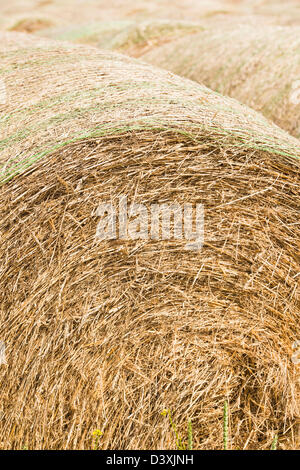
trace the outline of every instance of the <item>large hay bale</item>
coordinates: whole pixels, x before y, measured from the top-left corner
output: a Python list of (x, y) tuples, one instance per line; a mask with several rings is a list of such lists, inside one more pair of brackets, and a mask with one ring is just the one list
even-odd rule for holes
[[(173, 436), (160, 412), (171, 407), (180, 433), (184, 434), (188, 416), (193, 421), (195, 448), (221, 448), (223, 401), (230, 401), (230, 445), (266, 449), (277, 431), (283, 449), (299, 446), (299, 370), (293, 355), (293, 344), (299, 337), (299, 195), (300, 155), (298, 141), (250, 109), (197, 84), (129, 58), (91, 48), (35, 39), (21, 34), (0, 34), (1, 76), (7, 91), (7, 102), (1, 109), (0, 339), (5, 346), (6, 364), (1, 365), (0, 435), (2, 448), (89, 448), (92, 429), (104, 430), (102, 448), (137, 449), (174, 448)], [(122, 195), (149, 208), (152, 203), (203, 203), (205, 210), (205, 243), (200, 252), (185, 249), (186, 240), (123, 239), (97, 241), (97, 209), (101, 201), (116, 204)]]
[(232, 24), (224, 23), (221, 29), (208, 28), (190, 38), (183, 38), (166, 45), (153, 49), (141, 58), (146, 61), (201, 83), (223, 94), (228, 95), (250, 106), (259, 111), (296, 137), (300, 136), (300, 29), (296, 27), (287, 27), (259, 25), (242, 25), (238, 27), (232, 28)]

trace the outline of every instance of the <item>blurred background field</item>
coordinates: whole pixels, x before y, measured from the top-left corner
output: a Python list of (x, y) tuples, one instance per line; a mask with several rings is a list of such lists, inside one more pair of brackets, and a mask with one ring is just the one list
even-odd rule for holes
[(137, 0), (133, 1), (113, 0), (109, 2), (102, 0), (13, 0), (9, 2), (1, 1), (0, 8), (1, 25), (3, 29), (11, 28), (17, 30), (31, 32), (43, 29), (51, 25), (55, 27), (67, 27), (101, 21), (117, 21), (121, 20), (136, 21), (159, 19), (185, 20), (198, 21), (215, 17), (229, 16), (233, 17), (257, 15), (262, 16), (265, 22), (284, 25), (300, 24), (300, 6), (298, 0), (288, 0), (284, 2), (276, 0), (175, 0), (171, 2), (167, 0)]

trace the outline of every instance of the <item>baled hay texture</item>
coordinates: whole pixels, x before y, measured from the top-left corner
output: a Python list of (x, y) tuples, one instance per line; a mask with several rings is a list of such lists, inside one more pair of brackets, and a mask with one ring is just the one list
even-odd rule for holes
[(217, 29), (210, 28), (190, 38), (183, 38), (166, 45), (154, 49), (142, 56), (142, 59), (152, 64), (157, 65), (180, 75), (204, 84), (221, 93), (235, 98), (261, 112), (291, 134), (299, 138), (300, 132), (300, 28), (259, 25), (245, 25), (232, 29), (232, 25), (225, 24), (223, 28)]
[[(195, 448), (220, 448), (222, 444), (222, 407), (227, 398), (230, 408), (230, 443), (235, 447), (269, 449), (274, 434), (279, 432), (281, 448), (296, 448), (299, 444), (299, 366), (293, 362), (293, 344), (299, 337), (299, 181), (300, 171), (298, 142), (250, 109), (197, 84), (120, 55), (101, 52), (93, 48), (36, 40), (24, 35), (1, 35), (1, 78), (6, 82), (8, 101), (2, 109), (1, 132), (1, 161), (2, 165), (0, 255), (0, 340), (5, 344), (7, 365), (0, 366), (1, 393), (0, 410), (1, 448), (90, 448), (92, 429), (104, 430), (102, 449), (174, 449), (174, 437), (160, 411), (171, 407), (180, 434), (185, 436), (187, 417), (192, 418)], [(99, 219), (95, 213), (100, 202), (118, 203), (120, 194), (128, 196), (128, 203), (141, 202), (148, 208), (151, 203), (203, 203), (205, 208), (205, 244), (200, 252), (185, 250), (185, 240), (97, 240), (95, 236)]]
[(152, 48), (169, 42), (183, 36), (189, 36), (202, 30), (204, 27), (194, 22), (181, 21), (159, 20), (143, 21), (139, 22), (125, 21), (100, 22), (66, 28), (53, 28), (41, 31), (40, 35), (44, 37), (48, 37), (52, 39), (67, 40), (72, 42), (93, 45), (102, 48), (124, 52), (129, 55), (137, 57), (145, 53)]

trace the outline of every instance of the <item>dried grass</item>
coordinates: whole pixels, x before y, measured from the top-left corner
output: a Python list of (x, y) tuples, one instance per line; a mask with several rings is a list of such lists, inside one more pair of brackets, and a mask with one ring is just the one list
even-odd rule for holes
[(183, 38), (161, 47), (155, 49), (142, 56), (143, 60), (171, 71), (175, 73), (201, 83), (223, 94), (228, 95), (261, 112), (278, 125), (296, 137), (300, 138), (300, 105), (292, 100), (292, 94), (296, 92), (292, 87), (298, 85), (298, 93), (300, 97), (300, 29), (296, 27), (286, 27), (259, 25), (243, 25), (232, 28), (232, 24), (224, 23), (220, 29), (208, 28), (191, 38)]
[[(192, 419), (194, 448), (210, 449), (222, 446), (222, 416), (224, 399), (230, 403), (229, 439), (233, 446), (269, 449), (276, 430), (281, 448), (299, 447), (299, 367), (291, 361), (293, 343), (299, 336), (299, 206), (300, 155), (298, 142), (255, 112), (200, 85), (120, 55), (13, 34), (1, 34), (1, 77), (6, 83), (9, 101), (1, 110), (1, 129), (0, 338), (6, 345), (7, 366), (0, 366), (1, 394), (0, 448), (89, 448), (93, 428), (104, 430), (102, 447), (118, 449), (157, 449), (174, 447), (173, 436), (160, 412), (170, 407), (179, 432), (186, 429), (187, 417)], [(205, 207), (205, 245), (200, 253), (184, 250), (184, 241), (122, 240), (94, 242), (98, 218), (94, 215), (100, 201), (116, 201), (120, 194), (127, 194), (129, 202), (178, 202), (203, 203)]]

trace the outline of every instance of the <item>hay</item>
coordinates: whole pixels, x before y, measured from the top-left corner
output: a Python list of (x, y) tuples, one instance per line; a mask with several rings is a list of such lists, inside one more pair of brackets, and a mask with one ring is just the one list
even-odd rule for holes
[(33, 33), (47, 29), (51, 27), (52, 26), (52, 22), (50, 20), (37, 17), (36, 18), (32, 17), (30, 18), (22, 18), (16, 21), (10, 26), (7, 29), (10, 31)]
[[(223, 94), (231, 96), (261, 112), (278, 125), (296, 137), (300, 137), (300, 28), (259, 25), (242, 25), (233, 29), (231, 24), (225, 23), (221, 29), (208, 28), (204, 31), (190, 38), (184, 38), (153, 50), (142, 56), (143, 60), (162, 67), (173, 72), (201, 83)], [(293, 101), (293, 96), (296, 92), (298, 101)]]
[[(6, 82), (8, 102), (2, 109), (1, 129), (0, 340), (4, 343), (7, 365), (0, 366), (1, 394), (0, 448), (89, 448), (92, 429), (104, 430), (102, 448), (135, 449), (174, 448), (173, 436), (160, 412), (170, 406), (182, 435), (188, 416), (192, 419), (196, 449), (221, 448), (222, 436), (222, 409), (225, 398), (229, 401), (231, 446), (267, 449), (277, 431), (281, 448), (294, 448), (299, 445), (299, 369), (294, 360), (294, 344), (299, 338), (299, 198), (300, 155), (298, 142), (255, 112), (200, 85), (120, 55), (13, 34), (1, 34), (1, 78)], [(205, 244), (200, 253), (184, 250), (184, 240), (120, 240), (94, 241), (98, 220), (95, 212), (100, 202), (116, 202), (124, 193), (130, 202), (176, 202), (203, 203), (205, 208)]]
[(102, 48), (123, 52), (131, 56), (137, 57), (145, 53), (153, 48), (184, 36), (188, 36), (197, 32), (203, 30), (203, 26), (194, 22), (163, 20), (139, 21), (124, 21), (99, 22), (67, 28), (51, 28), (47, 30), (43, 30), (40, 35), (52, 39), (65, 40), (77, 43), (93, 45)]
[(52, 27), (37, 33), (38, 36), (57, 40), (90, 45), (105, 49), (116, 51), (134, 57), (138, 57), (160, 46), (180, 38), (185, 37), (192, 42), (191, 34), (195, 34), (213, 27), (223, 28), (225, 24), (232, 26), (233, 22), (237, 25), (265, 25), (268, 18), (250, 15), (245, 16), (211, 15), (209, 17), (205, 16), (197, 21), (185, 21), (154, 19), (145, 21), (133, 20), (101, 21), (84, 24), (60, 27)]
[(28, 18), (34, 17), (51, 18), (55, 20), (55, 24), (59, 27), (71, 27), (75, 25), (86, 24), (93, 22), (129, 20), (144, 21), (156, 19), (159, 20), (175, 20), (196, 21), (207, 16), (222, 15), (234, 12), (235, 8), (226, 5), (227, 0), (207, 0), (203, 0), (195, 2), (194, 0), (173, 0), (171, 8), (169, 0), (136, 0), (132, 1), (116, 0), (112, 0), (108, 2), (105, 0), (77, 0), (74, 8), (74, 0), (50, 0), (46, 1), (26, 0), (10, 0), (9, 4), (6, 2), (1, 2), (0, 7), (0, 15), (6, 24), (17, 18), (18, 20), (20, 16)]
[(41, 37), (63, 41), (69, 41), (75, 43), (97, 46), (100, 48), (113, 49), (115, 37), (124, 32), (132, 28), (136, 23), (131, 20), (120, 20), (116, 21), (102, 21), (85, 24), (77, 25), (66, 26), (57, 28), (50, 28), (38, 34)]
[(155, 19), (160, 20), (209, 21), (214, 19), (230, 17), (231, 21), (234, 17), (256, 16), (262, 16), (265, 22), (284, 25), (300, 25), (300, 9), (298, 0), (271, 0), (254, 2), (253, 0), (173, 0), (170, 7), (170, 0), (136, 0), (132, 1), (116, 0), (107, 1), (101, 0), (77, 0), (74, 8), (74, 0), (10, 0), (10, 2), (0, 2), (0, 27), (7, 28), (14, 22), (22, 18), (34, 18), (38, 17), (51, 19), (59, 27), (68, 29), (77, 25), (85, 25), (94, 22), (127, 20), (146, 21)]
[[(254, 9), (257, 14), (263, 15), (267, 18), (272, 18), (273, 22), (282, 25), (300, 25), (300, 8), (298, 0), (286, 0), (284, 3), (280, 0), (264, 0), (256, 4)], [(253, 2), (248, 0), (248, 3), (252, 4)]]

